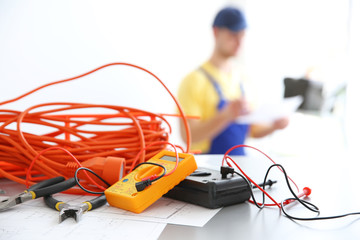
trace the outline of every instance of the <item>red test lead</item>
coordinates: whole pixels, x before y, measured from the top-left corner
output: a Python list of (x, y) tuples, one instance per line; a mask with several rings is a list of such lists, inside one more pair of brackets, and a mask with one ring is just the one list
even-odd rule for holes
[[(304, 197), (302, 196), (306, 196), (306, 197), (310, 195), (311, 193), (311, 189), (307, 187), (305, 187), (304, 189), (303, 187), (303, 192), (300, 193), (296, 196), (299, 198)], [(285, 200), (283, 203), (283, 205), (286, 205), (296, 200), (292, 200), (288, 199), (290, 200)]]

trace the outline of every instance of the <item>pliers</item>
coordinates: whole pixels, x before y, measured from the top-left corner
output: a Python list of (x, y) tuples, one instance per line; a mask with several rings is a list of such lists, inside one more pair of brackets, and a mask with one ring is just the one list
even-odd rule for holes
[(28, 189), (23, 192), (16, 195), (12, 196), (7, 199), (0, 202), (0, 211), (6, 210), (14, 206), (30, 200), (53, 194), (64, 191), (74, 186), (76, 183), (74, 178), (69, 179), (65, 181), (65, 178), (60, 176), (61, 177), (57, 177), (42, 181), (32, 186)]
[(79, 222), (81, 218), (82, 214), (86, 212), (104, 205), (107, 202), (104, 194), (100, 195), (100, 196), (93, 199), (89, 201), (84, 202), (78, 205), (70, 205), (64, 202), (60, 201), (57, 200), (50, 195), (44, 196), (44, 200), (47, 206), (56, 210), (59, 211), (59, 223), (70, 217), (74, 218), (76, 222)]

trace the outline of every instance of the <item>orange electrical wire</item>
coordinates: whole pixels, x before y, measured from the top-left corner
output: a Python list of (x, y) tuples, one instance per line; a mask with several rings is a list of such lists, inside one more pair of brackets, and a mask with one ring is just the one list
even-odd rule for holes
[[(31, 170), (37, 159), (46, 152), (54, 149), (58, 149), (63, 151), (71, 157), (78, 166), (78, 167), (82, 167), (81, 163), (76, 159), (76, 157), (67, 150), (61, 147), (49, 147), (49, 148), (42, 150), (32, 161), (26, 173), (26, 187), (29, 188), (29, 181), (31, 178)], [(98, 184), (90, 177), (86, 171), (85, 170), (85, 175), (86, 175), (88, 179), (91, 183), (104, 191), (107, 189)]]
[[(133, 108), (112, 105), (59, 102), (41, 104), (30, 107), (22, 112), (18, 111), (0, 109), (0, 175), (23, 184), (27, 181), (31, 184), (44, 177), (37, 178), (30, 176), (35, 172), (48, 177), (63, 176), (67, 178), (72, 177), (72, 171), (69, 171), (69, 165), (73, 166), (74, 160), (71, 155), (58, 148), (62, 148), (71, 153), (80, 163), (91, 158), (108, 156), (126, 158), (126, 171), (129, 172), (139, 152), (141, 152), (140, 162), (144, 162), (166, 147), (171, 129), (170, 125), (163, 116), (164, 114), (156, 114), (146, 111)], [(183, 121), (187, 135), (187, 145), (186, 152), (189, 152), (191, 139), (188, 123), (179, 103), (170, 91), (158, 77), (144, 68), (129, 63), (110, 63), (75, 77), (46, 84), (15, 98), (0, 103), (2, 105), (17, 101), (43, 88), (81, 78), (109, 66), (122, 65), (133, 67), (146, 72), (158, 80), (170, 95), (179, 109), (179, 114)], [(90, 110), (96, 108), (114, 112), (110, 114), (85, 114), (73, 113), (77, 110)], [(29, 172), (27, 180), (15, 175), (9, 170), (9, 166), (14, 166), (18, 169)], [(25, 131), (29, 124), (38, 127), (47, 129), (46, 133), (40, 134), (36, 132)], [(45, 151), (48, 147), (53, 149)], [(30, 174), (30, 168), (34, 169)], [(88, 182), (89, 186), (93, 184)]]
[(8, 100), (6, 101), (0, 102), (0, 105), (2, 105), (13, 102), (17, 101), (37, 91), (46, 87), (78, 79), (91, 74), (102, 69), (110, 66), (119, 65), (123, 65), (133, 67), (141, 70), (149, 74), (158, 80), (160, 83), (166, 90), (170, 95), (174, 101), (179, 111), (181, 117), (183, 121), (184, 125), (187, 135), (187, 141), (186, 139), (187, 148), (186, 152), (190, 152), (191, 139), (189, 126), (186, 120), (186, 118), (181, 106), (177, 100), (171, 92), (163, 82), (154, 74), (148, 70), (139, 66), (132, 64), (120, 62), (116, 63), (110, 63), (99, 67), (86, 73), (70, 78), (46, 84), (32, 90), (28, 92), (13, 99)]

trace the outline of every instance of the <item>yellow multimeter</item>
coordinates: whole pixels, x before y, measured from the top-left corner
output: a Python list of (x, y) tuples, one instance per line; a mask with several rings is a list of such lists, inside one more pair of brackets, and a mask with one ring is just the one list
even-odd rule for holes
[[(106, 199), (110, 205), (116, 207), (136, 213), (140, 213), (179, 183), (196, 170), (197, 166), (193, 154), (178, 153), (179, 159), (178, 165), (175, 171), (170, 175), (163, 177), (156, 181), (151, 185), (147, 187), (142, 191), (138, 192), (136, 188), (136, 183), (140, 182), (145, 179), (154, 175), (160, 176), (164, 170), (160, 167), (146, 164), (140, 166), (116, 183), (110, 187), (105, 191)], [(176, 164), (176, 156), (175, 152), (163, 150), (146, 162), (156, 163), (165, 167), (167, 173), (173, 170)]]

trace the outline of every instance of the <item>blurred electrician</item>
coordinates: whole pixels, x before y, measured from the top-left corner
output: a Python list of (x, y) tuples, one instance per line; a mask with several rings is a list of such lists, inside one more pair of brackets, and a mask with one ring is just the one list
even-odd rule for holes
[[(288, 124), (288, 118), (279, 119), (268, 125), (242, 124), (235, 123), (238, 117), (249, 113), (248, 105), (244, 97), (244, 93), (240, 84), (232, 79), (230, 60), (237, 55), (242, 44), (247, 25), (246, 20), (243, 14), (239, 9), (231, 7), (226, 7), (218, 12), (213, 23), (213, 34), (215, 41), (214, 49), (210, 59), (203, 64), (197, 69), (186, 76), (179, 87), (178, 98), (186, 114), (200, 117), (200, 119), (188, 119), (192, 138), (192, 149), (200, 149), (202, 153), (215, 154), (223, 154), (230, 148), (236, 145), (243, 144), (247, 136), (256, 138), (263, 137), (272, 133), (276, 130), (285, 128)], [(244, 155), (244, 148), (237, 148), (230, 153), (234, 155)], [(182, 139), (185, 139), (185, 131), (182, 122), (180, 123)]]

